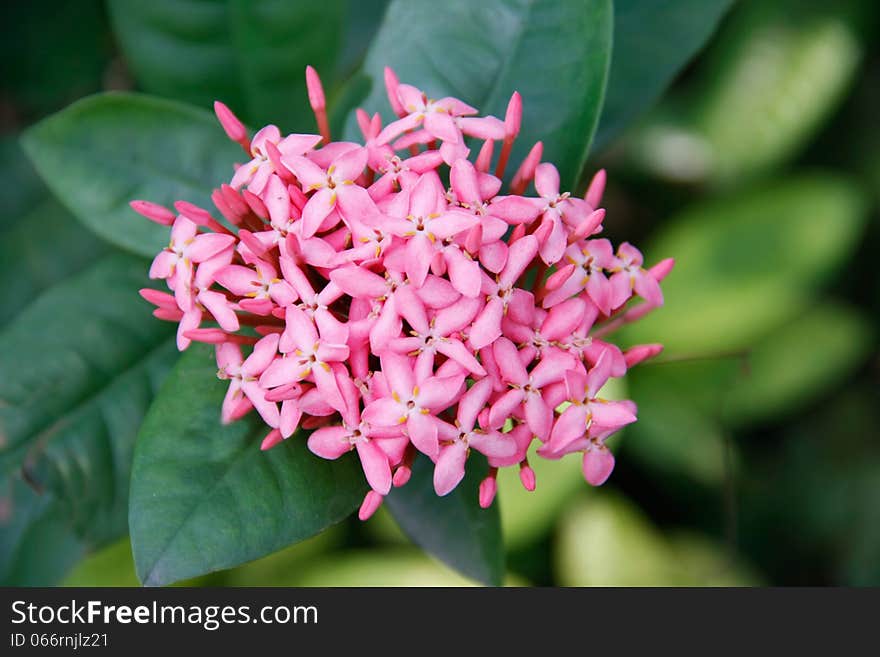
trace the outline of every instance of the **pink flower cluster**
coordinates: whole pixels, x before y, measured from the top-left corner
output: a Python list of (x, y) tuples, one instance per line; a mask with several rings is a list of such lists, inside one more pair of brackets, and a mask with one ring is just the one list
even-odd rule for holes
[[(222, 102), (214, 106), (225, 132), (251, 157), (211, 197), (225, 224), (206, 210), (180, 200), (173, 211), (146, 201), (132, 201), (133, 209), (152, 220), (172, 227), (170, 243), (153, 261), (150, 278), (164, 279), (172, 293), (142, 289), (157, 317), (179, 323), (177, 342), (182, 351), (194, 340), (215, 344), (219, 378), (230, 381), (221, 419), (230, 423), (255, 409), (270, 430), (261, 446), (267, 450), (302, 428), (313, 430), (308, 439), (309, 450), (329, 460), (356, 450), (370, 489), (358, 515), (369, 518), (392, 488), (407, 483), (417, 451), (433, 460), (435, 493), (445, 496), (461, 482), (471, 449), (486, 455), (491, 468), (479, 491), (479, 503), (487, 508), (495, 497), (497, 468), (517, 465), (525, 488), (536, 486), (526, 455), (534, 439), (541, 442), (536, 454), (551, 459), (582, 451), (584, 477), (595, 486), (607, 480), (615, 461), (604, 440), (637, 417), (633, 401), (607, 401), (598, 395), (608, 380), (661, 350), (660, 345), (642, 345), (624, 352), (601, 337), (662, 303), (659, 281), (671, 270), (671, 259), (645, 269), (640, 251), (625, 242), (616, 250), (602, 237), (604, 172), (597, 173), (582, 199), (562, 191), (555, 165), (541, 162), (542, 144), (536, 142), (502, 195), (502, 177), (521, 122), (521, 98), (514, 92), (503, 122), (453, 98), (432, 99), (386, 70), (387, 95), (399, 119), (383, 127), (379, 115), (356, 114), (365, 143), (331, 142), (321, 81), (311, 67), (305, 75), (320, 134), (281, 134), (276, 126), (265, 126), (250, 139), (243, 125)], [(489, 173), (496, 142), (501, 144), (494, 172)], [(523, 195), (533, 181), (536, 195)]]

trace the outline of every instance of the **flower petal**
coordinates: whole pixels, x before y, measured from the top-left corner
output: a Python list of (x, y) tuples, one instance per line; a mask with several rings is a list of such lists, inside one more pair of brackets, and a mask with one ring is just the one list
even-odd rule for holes
[(463, 480), (465, 473), (465, 465), (467, 457), (467, 446), (462, 442), (456, 442), (441, 449), (434, 468), (433, 482), (436, 494), (440, 496), (444, 496), (451, 492)]
[(392, 480), (391, 470), (387, 456), (374, 441), (366, 440), (359, 440), (355, 446), (367, 481), (372, 489), (382, 495), (387, 495), (390, 491)]
[(352, 446), (348, 438), (348, 433), (343, 427), (337, 426), (319, 428), (309, 436), (307, 444), (310, 451), (323, 458), (330, 460), (335, 460), (352, 449)]

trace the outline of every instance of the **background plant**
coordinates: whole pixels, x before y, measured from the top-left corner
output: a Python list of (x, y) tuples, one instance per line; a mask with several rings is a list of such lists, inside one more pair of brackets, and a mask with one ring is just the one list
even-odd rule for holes
[[(351, 131), (349, 108), (382, 109), (381, 69), (389, 63), (405, 78), (502, 115), (509, 87), (519, 88), (526, 102), (524, 146), (541, 137), (569, 184), (576, 184), (591, 142), (589, 169), (608, 166), (610, 235), (648, 245), (648, 261), (675, 254), (679, 266), (664, 284), (668, 305), (627, 337), (667, 342), (665, 359), (627, 377), (628, 395), (640, 404), (640, 422), (618, 440), (618, 474), (609, 489), (585, 491), (575, 460), (538, 475), (539, 489), (527, 496), (515, 481), (499, 480), (500, 518), (483, 531), (451, 531), (433, 553), (486, 566), (470, 575), (497, 579), (503, 550), (509, 582), (542, 584), (873, 583), (880, 581), (880, 533), (876, 337), (879, 300), (876, 269), (880, 134), (876, 128), (878, 56), (872, 3), (734, 2), (546, 1), (448, 2), (440, 15), (423, 1), (305, 3), (83, 0), (23, 3), (10, 7), (3, 41), (2, 186), (0, 342), (0, 579), (7, 584), (135, 584), (129, 545), (129, 508), (138, 509), (138, 486), (129, 491), (135, 443), (154, 433), (152, 457), (168, 465), (163, 484), (175, 491), (182, 524), (161, 556), (159, 584), (285, 550), (199, 581), (232, 584), (455, 583), (455, 575), (411, 548), (386, 514), (361, 527), (347, 522), (286, 549), (318, 527), (292, 524), (282, 501), (293, 495), (304, 450), (260, 455), (245, 425), (217, 431), (215, 387), (201, 391), (205, 410), (192, 425), (173, 427), (159, 421), (192, 361), (178, 362), (169, 328), (153, 320), (135, 292), (145, 284), (146, 259), (164, 240), (126, 207), (130, 198), (207, 200), (238, 155), (206, 110), (216, 97), (234, 106), (253, 127), (272, 120), (286, 130), (311, 130), (302, 72), (308, 62), (322, 70), (337, 135)], [(432, 513), (449, 514), (449, 526), (466, 528), (474, 495)], [(214, 531), (221, 514), (260, 532), (230, 538)], [(94, 96), (62, 108), (84, 95), (108, 89), (126, 91)], [(207, 567), (198, 551), (219, 555)]]

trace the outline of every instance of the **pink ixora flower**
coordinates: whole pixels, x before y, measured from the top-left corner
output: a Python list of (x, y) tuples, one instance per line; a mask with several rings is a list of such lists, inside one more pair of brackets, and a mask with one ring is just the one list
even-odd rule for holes
[(542, 162), (543, 144), (534, 144), (506, 187), (502, 181), (520, 129), (524, 99), (513, 91), (503, 122), (451, 96), (435, 99), (386, 70), (387, 95), (397, 119), (383, 127), (381, 115), (357, 111), (364, 143), (332, 141), (321, 80), (311, 67), (305, 76), (319, 134), (285, 134), (270, 124), (251, 137), (229, 107), (218, 101), (214, 109), (226, 134), (246, 151), (247, 159), (210, 196), (226, 224), (186, 201), (175, 202), (176, 212), (147, 201), (132, 201), (134, 211), (170, 229), (170, 244), (155, 257), (149, 276), (164, 280), (171, 292), (142, 289), (157, 318), (178, 323), (178, 348), (197, 340), (215, 345), (218, 375), (230, 384), (219, 415), (227, 423), (256, 411), (268, 429), (260, 447), (267, 450), (284, 440), (301, 440), (299, 429), (311, 430), (307, 445), (316, 456), (333, 460), (354, 451), (370, 488), (358, 516), (369, 518), (392, 488), (407, 485), (415, 457), (433, 462), (435, 494), (446, 495), (458, 486), (475, 454), (488, 461), (490, 470), (479, 489), (479, 504), (486, 507), (494, 501), (498, 468), (518, 467), (523, 486), (532, 491), (538, 483), (528, 458), (558, 459), (575, 451), (583, 454), (584, 478), (594, 486), (606, 481), (615, 463), (605, 439), (637, 419), (633, 401), (603, 399), (601, 388), (662, 349), (658, 344), (637, 345), (623, 352), (612, 340), (614, 330), (645, 315), (664, 301), (659, 284), (672, 268), (671, 259), (646, 267), (641, 252), (626, 242), (615, 249), (603, 233), (605, 172), (598, 172), (580, 197), (560, 188), (560, 174), (551, 162)]

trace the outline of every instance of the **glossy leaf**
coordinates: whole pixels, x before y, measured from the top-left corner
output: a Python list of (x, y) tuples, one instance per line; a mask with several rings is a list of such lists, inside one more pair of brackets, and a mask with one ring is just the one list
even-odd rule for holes
[(0, 205), (3, 209), (0, 219), (0, 281), (4, 282), (0, 296), (0, 328), (6, 324), (43, 290), (81, 270), (99, 256), (107, 251), (106, 246), (86, 229), (51, 196), (21, 149), (16, 138), (8, 137), (0, 141), (0, 175), (4, 181), (0, 193)]
[(109, 5), (117, 36), (131, 68), (146, 91), (210, 109), (214, 100), (223, 100), (246, 121), (259, 125), (273, 122), (289, 132), (308, 132), (314, 129), (306, 92), (304, 69), (310, 63), (331, 82), (345, 14), (343, 0), (326, 0), (319, 3), (302, 0), (225, 0), (205, 1), (155, 0), (146, 3), (138, 0), (111, 0)]
[[(374, 81), (364, 106), (369, 112), (380, 111), (386, 119), (392, 118), (383, 81), (384, 66), (394, 67), (401, 80), (418, 86), (435, 98), (452, 94), (484, 112), (503, 118), (510, 95), (517, 89), (523, 96), (523, 127), (511, 160), (516, 163), (538, 139), (545, 143), (544, 158), (557, 164), (566, 186), (573, 186), (584, 163), (601, 107), (611, 50), (613, 12), (610, 0), (489, 0), (482, 2), (455, 0), (443, 3), (442, 12), (429, 0), (398, 0), (391, 3), (378, 34), (366, 58), (364, 70)], [(349, 120), (347, 138), (358, 138), (357, 126)]]
[(844, 179), (826, 175), (807, 175), (742, 192), (731, 198), (720, 198), (695, 207), (667, 223), (647, 250), (647, 262), (654, 262), (663, 257), (675, 257), (677, 265), (663, 284), (666, 304), (626, 330), (626, 342), (664, 342), (669, 354), (700, 354), (740, 349), (805, 309), (816, 289), (834, 274), (852, 251), (865, 223), (866, 201), (858, 189)]
[(710, 37), (733, 0), (668, 0), (660, 2), (653, 0), (614, 0), (614, 47), (604, 106), (595, 138), (595, 149), (602, 149), (635, 118), (657, 100), (664, 89)]
[(337, 66), (339, 77), (347, 77), (360, 65), (381, 23), (390, 0), (345, 0), (344, 36), (342, 40)]
[(469, 578), (491, 585), (501, 585), (504, 573), (504, 555), (497, 501), (488, 509), (481, 509), (478, 504), (478, 487), (488, 468), (484, 459), (474, 454), (468, 460), (465, 479), (448, 496), (438, 497), (433, 489), (433, 464), (426, 458), (419, 457), (414, 463), (411, 481), (401, 488), (393, 489), (385, 501), (403, 531), (419, 546)]
[(226, 385), (217, 379), (213, 350), (195, 345), (188, 350), (166, 382), (144, 422), (139, 435), (131, 482), (130, 525), (134, 557), (139, 578), (145, 585), (161, 585), (257, 559), (317, 533), (346, 517), (360, 504), (367, 487), (354, 458), (330, 462), (319, 458), (307, 450), (305, 438), (299, 434), (266, 453), (259, 450), (261, 440), (269, 430), (253, 416), (223, 427), (218, 416)]
[(25, 150), (52, 191), (80, 220), (101, 237), (132, 252), (151, 257), (168, 243), (168, 229), (153, 223), (134, 213), (127, 204), (130, 200), (140, 198), (170, 206), (178, 198), (210, 208), (210, 191), (232, 176), (234, 162), (243, 160), (244, 155), (239, 147), (229, 141), (212, 114), (170, 101), (129, 93), (108, 93), (85, 98), (29, 129), (23, 138)]
[(0, 580), (9, 583), (51, 585), (86, 551), (126, 533), (129, 474), (135, 434), (157, 386), (175, 357), (171, 326), (154, 320), (135, 290), (144, 283), (146, 262), (123, 255), (110, 255), (79, 274), (45, 292), (0, 333), (4, 348), (0, 354), (0, 439), (0, 470), (3, 512), (0, 516)]
[(0, 298), (0, 328), (12, 319), (29, 301), (56, 282), (61, 281), (81, 270), (108, 251), (107, 245), (98, 239), (83, 226), (58, 202), (49, 197), (4, 230), (0, 230), (0, 281), (4, 282)]

